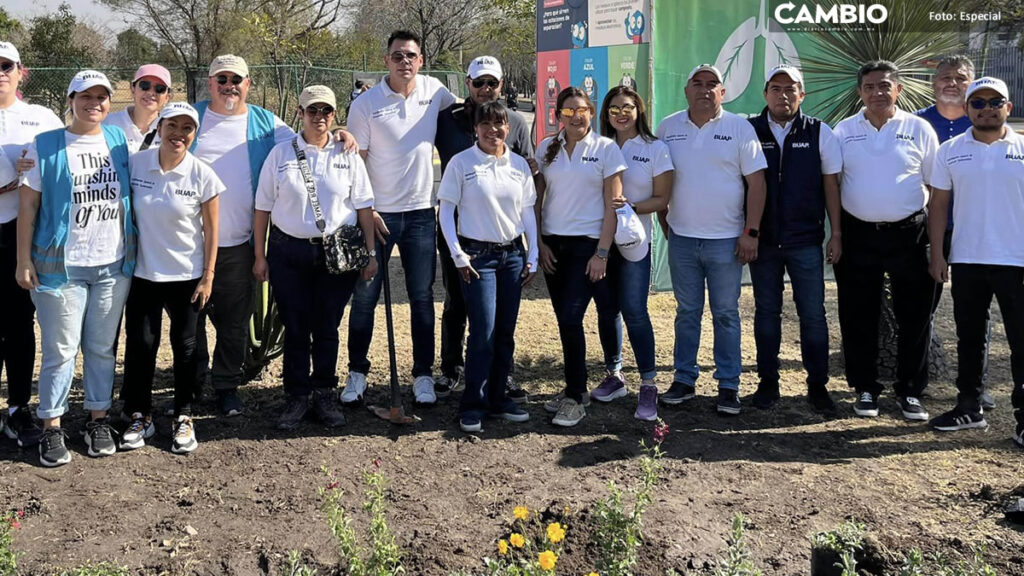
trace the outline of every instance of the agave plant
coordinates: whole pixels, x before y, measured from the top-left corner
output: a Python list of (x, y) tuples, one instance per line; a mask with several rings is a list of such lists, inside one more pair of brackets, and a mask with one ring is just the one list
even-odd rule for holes
[(248, 381), (258, 376), (264, 367), (283, 353), (283, 345), (284, 329), (280, 319), (270, 284), (265, 282), (255, 284), (255, 309), (250, 319), (249, 338), (243, 372), (244, 381)]

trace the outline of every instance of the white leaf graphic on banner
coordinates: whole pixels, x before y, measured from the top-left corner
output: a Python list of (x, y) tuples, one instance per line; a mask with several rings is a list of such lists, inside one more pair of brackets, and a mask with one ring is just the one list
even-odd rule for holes
[(715, 66), (722, 72), (725, 91), (724, 102), (728, 102), (742, 95), (749, 83), (752, 70), (755, 42), (759, 35), (757, 18), (751, 17), (741, 24), (727, 39), (721, 49), (715, 62)]
[(795, 46), (789, 36), (781, 26), (775, 20), (769, 20), (767, 32), (765, 35), (766, 40), (765, 53), (765, 70), (766, 72), (779, 65), (787, 65), (800, 68), (800, 60)]

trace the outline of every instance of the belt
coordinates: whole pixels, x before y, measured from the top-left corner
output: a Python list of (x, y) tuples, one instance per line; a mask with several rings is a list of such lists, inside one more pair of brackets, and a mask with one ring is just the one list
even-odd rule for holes
[(463, 249), (469, 248), (470, 249), (503, 252), (514, 251), (520, 249), (521, 245), (521, 239), (517, 238), (508, 242), (499, 243), (493, 242), (486, 242), (459, 236), (459, 242)]
[(274, 225), (271, 229), (271, 234), (278, 234), (289, 240), (304, 242), (308, 242), (310, 244), (319, 245), (323, 245), (323, 237), (319, 236), (308, 238), (301, 238), (292, 236), (284, 232)]
[(861, 220), (851, 214), (850, 216), (859, 223), (877, 230), (894, 229), (898, 229), (907, 227), (918, 224), (923, 220), (925, 213), (925, 209), (921, 209), (900, 220), (889, 222), (874, 222)]

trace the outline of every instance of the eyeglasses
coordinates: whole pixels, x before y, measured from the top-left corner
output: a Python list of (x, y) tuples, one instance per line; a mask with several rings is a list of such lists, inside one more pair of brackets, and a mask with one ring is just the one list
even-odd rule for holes
[(329, 116), (334, 113), (334, 108), (328, 105), (324, 105), (320, 107), (314, 106), (307, 106), (304, 110), (306, 114), (313, 116), (320, 114), (325, 117)]
[(11, 61), (6, 61), (0, 64), (0, 72), (6, 74), (10, 74), (17, 66), (17, 64)]
[(562, 108), (558, 111), (562, 117), (568, 118), (572, 118), (577, 115), (590, 114), (591, 112), (590, 107), (580, 107), (575, 109), (571, 108)]
[(235, 75), (229, 78), (228, 76), (224, 75), (217, 75), (216, 78), (216, 82), (220, 85), (225, 85), (230, 81), (232, 85), (237, 85), (241, 84), (244, 78), (238, 75)]
[(638, 108), (634, 105), (630, 104), (628, 104), (621, 106), (609, 106), (607, 109), (609, 116), (618, 116), (621, 114), (631, 114)]
[(161, 84), (157, 84), (147, 80), (137, 81), (136, 85), (141, 91), (146, 92), (152, 89), (157, 94), (163, 94), (169, 91), (169, 87), (165, 85)]
[(497, 89), (500, 84), (499, 80), (492, 79), (488, 80), (480, 78), (476, 79), (472, 79), (472, 86), (478, 89), (481, 88), (485, 85), (493, 89)]
[(988, 99), (979, 98), (971, 99), (969, 103), (972, 109), (981, 110), (988, 106), (994, 109), (1002, 109), (1006, 104), (1008, 99), (1001, 97), (997, 97)]
[(395, 63), (400, 63), (406, 60), (413, 62), (418, 58), (419, 54), (414, 52), (410, 52), (394, 51), (389, 56), (391, 61)]

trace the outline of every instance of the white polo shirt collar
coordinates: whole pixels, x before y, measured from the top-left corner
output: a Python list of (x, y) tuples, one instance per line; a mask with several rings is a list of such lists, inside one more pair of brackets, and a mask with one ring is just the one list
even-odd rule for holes
[(472, 146), (477, 162), (490, 164), (496, 166), (506, 166), (510, 164), (509, 156), (511, 151), (506, 143), (504, 154), (500, 157), (484, 152), (477, 143)]
[(192, 173), (192, 163), (195, 159), (191, 154), (186, 153), (184, 158), (172, 169), (165, 172), (162, 168), (159, 161), (159, 150), (154, 153), (145, 155), (144, 158), (146, 162), (145, 171), (153, 173), (166, 174), (173, 174), (176, 176), (183, 177)]

